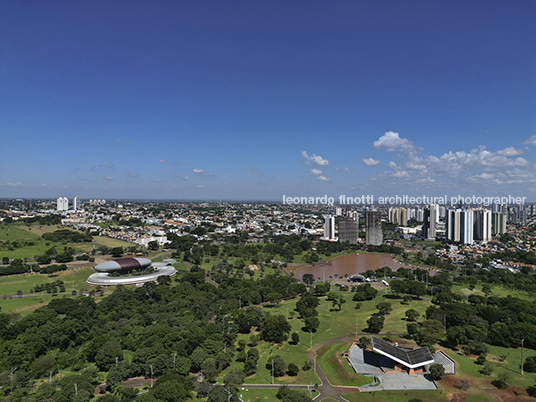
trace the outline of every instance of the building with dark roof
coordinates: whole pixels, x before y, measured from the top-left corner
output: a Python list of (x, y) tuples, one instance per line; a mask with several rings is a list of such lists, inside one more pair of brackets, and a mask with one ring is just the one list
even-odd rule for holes
[(423, 347), (415, 349), (400, 347), (391, 344), (381, 339), (371, 336), (371, 343), (373, 350), (381, 354), (406, 367), (411, 371), (429, 364), (434, 364), (435, 362), (434, 358), (427, 347)]

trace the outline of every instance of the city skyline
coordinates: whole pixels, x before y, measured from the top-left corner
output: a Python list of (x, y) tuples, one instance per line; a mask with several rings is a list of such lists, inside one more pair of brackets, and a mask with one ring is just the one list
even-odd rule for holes
[(126, 9), (122, 3), (97, 1), (89, 3), (67, 2), (43, 3), (20, 2), (0, 4), (2, 63), (0, 68), (3, 152), (0, 164), (0, 198), (79, 198), (170, 200), (282, 200), (283, 195), (293, 197), (373, 194), (377, 197), (401, 194), (503, 196), (511, 194), (536, 202), (536, 123), (536, 55), (534, 51), (536, 6), (533, 1), (365, 2), (161, 2), (158, 6), (142, 1), (132, 1)]

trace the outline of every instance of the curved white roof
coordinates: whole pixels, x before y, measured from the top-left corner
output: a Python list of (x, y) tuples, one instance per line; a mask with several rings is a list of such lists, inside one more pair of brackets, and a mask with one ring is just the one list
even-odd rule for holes
[(91, 275), (87, 278), (87, 283), (92, 285), (109, 286), (122, 285), (141, 284), (152, 281), (156, 281), (159, 276), (173, 276), (177, 271), (173, 266), (155, 267), (158, 271), (149, 274), (125, 277), (110, 277), (107, 272), (98, 272)]

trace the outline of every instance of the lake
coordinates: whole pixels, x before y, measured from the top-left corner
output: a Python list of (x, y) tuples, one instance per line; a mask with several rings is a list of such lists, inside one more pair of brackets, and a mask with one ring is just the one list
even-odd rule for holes
[(409, 267), (394, 260), (392, 256), (387, 254), (356, 254), (340, 256), (333, 259), (324, 265), (306, 267), (299, 269), (296, 273), (296, 278), (301, 280), (302, 276), (307, 273), (313, 274), (316, 280), (330, 279), (329, 276), (335, 279), (335, 274), (339, 277), (349, 276), (354, 274), (363, 273), (369, 269), (374, 270), (387, 266), (395, 271), (400, 267)]

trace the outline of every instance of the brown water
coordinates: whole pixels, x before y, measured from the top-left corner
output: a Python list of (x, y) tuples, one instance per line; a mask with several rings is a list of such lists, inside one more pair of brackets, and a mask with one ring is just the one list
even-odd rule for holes
[(392, 256), (385, 254), (368, 254), (356, 254), (340, 256), (331, 260), (327, 264), (313, 267), (312, 266), (299, 269), (296, 273), (296, 278), (301, 279), (304, 274), (309, 273), (313, 274), (316, 280), (330, 279), (329, 277), (335, 278), (335, 274), (340, 277), (348, 276), (359, 273), (363, 273), (369, 269), (374, 270), (387, 266), (395, 271), (400, 267), (408, 267), (392, 259)]

